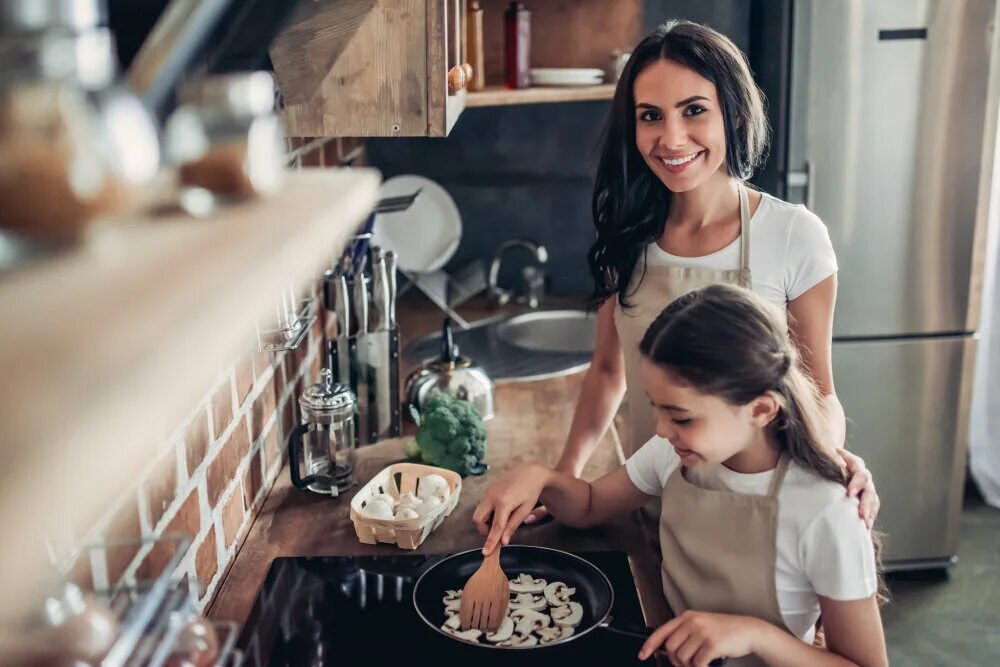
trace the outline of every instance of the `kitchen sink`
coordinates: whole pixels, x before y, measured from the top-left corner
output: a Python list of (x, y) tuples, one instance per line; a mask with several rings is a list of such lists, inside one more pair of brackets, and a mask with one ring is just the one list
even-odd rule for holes
[[(596, 334), (596, 318), (582, 310), (541, 310), (491, 318), (473, 324), (469, 329), (453, 329), (453, 341), (459, 348), (461, 355), (479, 364), (494, 381), (527, 381), (547, 379), (571, 374), (585, 369), (590, 362)], [(404, 354), (410, 363), (414, 364), (440, 356), (441, 342), (440, 334), (434, 334), (415, 341), (405, 348)]]
[(590, 353), (594, 350), (596, 331), (596, 319), (594, 314), (576, 310), (555, 310), (526, 313), (512, 317), (497, 324), (496, 331), (500, 339), (519, 348), (543, 352), (570, 353)]

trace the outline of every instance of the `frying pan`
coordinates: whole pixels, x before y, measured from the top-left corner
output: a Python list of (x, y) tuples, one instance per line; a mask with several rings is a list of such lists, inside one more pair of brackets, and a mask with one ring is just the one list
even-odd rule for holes
[[(612, 627), (611, 611), (614, 601), (614, 591), (610, 582), (601, 570), (589, 562), (573, 554), (550, 548), (517, 545), (503, 548), (500, 557), (501, 568), (511, 577), (524, 572), (549, 581), (560, 581), (577, 590), (572, 599), (582, 605), (583, 617), (574, 634), (566, 639), (548, 644), (524, 647), (503, 646), (466, 640), (455, 636), (441, 629), (446, 617), (442, 600), (447, 590), (457, 590), (463, 588), (469, 578), (481, 565), (483, 558), (480, 548), (456, 554), (441, 560), (426, 570), (416, 582), (413, 594), (414, 605), (420, 618), (436, 632), (453, 640), (491, 650), (542, 650), (571, 642), (594, 631), (607, 631), (643, 639), (649, 637), (649, 630), (629, 630)], [(712, 667), (719, 667), (725, 663), (725, 657), (711, 662)]]

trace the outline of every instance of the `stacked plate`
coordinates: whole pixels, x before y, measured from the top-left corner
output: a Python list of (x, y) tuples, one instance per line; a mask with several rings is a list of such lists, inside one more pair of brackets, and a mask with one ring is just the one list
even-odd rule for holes
[(535, 68), (530, 70), (532, 85), (537, 86), (589, 86), (601, 84), (604, 78), (604, 73), (602, 69), (580, 68)]

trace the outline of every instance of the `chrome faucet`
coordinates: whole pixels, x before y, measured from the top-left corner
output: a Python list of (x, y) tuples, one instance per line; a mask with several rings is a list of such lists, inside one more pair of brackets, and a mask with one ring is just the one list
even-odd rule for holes
[[(487, 283), (487, 294), (488, 302), (491, 307), (501, 307), (507, 304), (514, 295), (513, 291), (498, 286), (498, 279), (503, 255), (508, 250), (520, 247), (531, 251), (536, 261), (541, 265), (546, 263), (548, 259), (547, 249), (542, 245), (526, 239), (519, 238), (507, 241), (500, 245), (491, 262), (489, 269)], [(524, 284), (524, 295), (518, 299), (533, 309), (538, 307), (540, 302), (544, 285), (544, 271), (539, 267), (530, 267), (525, 267), (523, 274)]]

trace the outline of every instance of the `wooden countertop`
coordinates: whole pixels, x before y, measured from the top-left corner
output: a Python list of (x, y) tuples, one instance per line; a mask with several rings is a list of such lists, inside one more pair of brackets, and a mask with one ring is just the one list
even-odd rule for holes
[[(335, 500), (291, 488), (286, 471), (281, 473), (208, 611), (209, 617), (245, 623), (272, 560), (280, 556), (381, 555), (409, 553), (392, 545), (364, 545), (358, 541), (349, 514), (350, 495)], [(472, 523), (472, 514), (486, 487), (505, 471), (525, 461), (556, 463), (572, 418), (573, 408), (583, 374), (540, 382), (499, 385), (495, 397), (497, 417), (488, 423), (488, 473), (480, 477), (465, 477), (458, 507), (414, 553), (445, 554), (481, 547), (482, 540)], [(661, 589), (657, 554), (644, 537), (635, 515), (626, 515), (600, 527), (577, 531), (552, 522), (519, 530), (512, 543), (546, 546), (568, 550), (623, 550), (628, 552), (647, 623), (656, 625), (668, 618)], [(403, 459), (403, 438), (363, 448), (359, 453), (358, 488), (385, 466)], [(620, 448), (613, 428), (607, 435), (583, 474), (590, 480), (620, 465)]]

